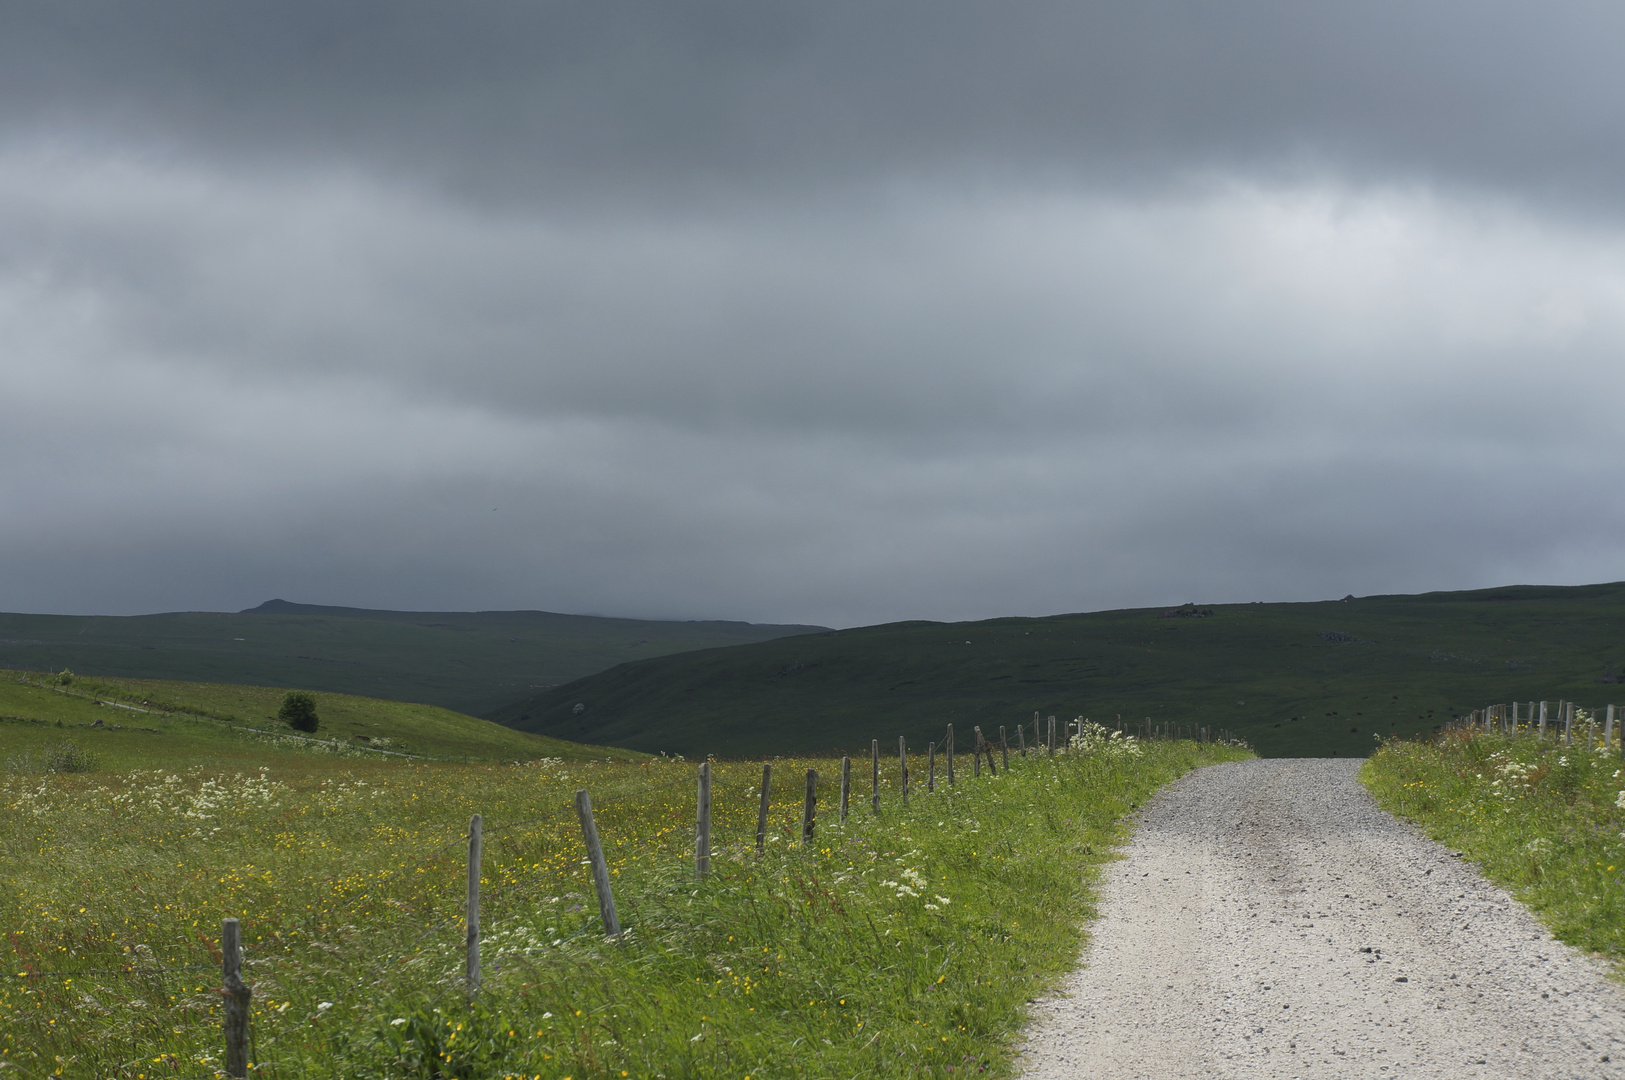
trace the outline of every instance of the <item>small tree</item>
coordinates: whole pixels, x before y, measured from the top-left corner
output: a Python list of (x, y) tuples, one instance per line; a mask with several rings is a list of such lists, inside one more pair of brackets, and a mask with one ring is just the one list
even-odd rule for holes
[(294, 728), (311, 734), (317, 731), (320, 723), (316, 710), (316, 702), (314, 696), (304, 691), (289, 691), (284, 698), (278, 712), (278, 717)]

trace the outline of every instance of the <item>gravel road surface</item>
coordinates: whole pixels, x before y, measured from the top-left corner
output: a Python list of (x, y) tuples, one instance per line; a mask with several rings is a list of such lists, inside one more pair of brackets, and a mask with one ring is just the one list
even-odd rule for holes
[(1464, 1078), (1625, 1078), (1625, 990), (1606, 979), (1603, 967), (1551, 938), (1523, 908), (1450, 851), (1379, 809), (1355, 778), (1360, 761), (1273, 758), (1198, 769), (1167, 788), (1147, 807), (1125, 859), (1106, 868), (1092, 943), (1059, 997), (1040, 1002), (1021, 1057), (1024, 1080), (1343, 1077)]

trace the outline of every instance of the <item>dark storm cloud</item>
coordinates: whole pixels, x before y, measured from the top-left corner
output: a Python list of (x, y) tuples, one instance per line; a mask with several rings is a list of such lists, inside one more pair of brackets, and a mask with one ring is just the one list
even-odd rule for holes
[(13, 129), (84, 123), (106, 136), (173, 140), (180, 150), (272, 165), (293, 156), (357, 158), (413, 178), (516, 199), (589, 195), (758, 199), (772, 186), (815, 197), (820, 187), (973, 168), (1004, 180), (1058, 175), (1139, 183), (1198, 169), (1319, 168), (1603, 200), (1621, 194), (1625, 79), (1613, 44), (1625, 36), (1625, 11), (1611, 4), (1197, 2), (1081, 3), (477, 3), (225, 4), (201, 1), (163, 4), (43, 3), (8, 5), (0, 35), (0, 85)]
[(847, 624), (1156, 604), (1618, 578), (1625, 510), (1603, 495), (1625, 484), (1612, 416), (1625, 382), (1625, 229), (1617, 219), (1620, 77), (1607, 49), (1625, 18), (1607, 7), (1496, 8), (1479, 5), (599, 5), (11, 5), (0, 21), (0, 541), (0, 608), (95, 611), (246, 607), (269, 597), (393, 607), (506, 607)]

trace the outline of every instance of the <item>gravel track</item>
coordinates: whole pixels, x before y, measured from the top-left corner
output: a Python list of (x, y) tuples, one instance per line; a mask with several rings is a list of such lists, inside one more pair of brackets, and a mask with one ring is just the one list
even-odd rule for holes
[(1082, 966), (1068, 978), (1062, 996), (1040, 1002), (1020, 1057), (1025, 1080), (1242, 1077), (1625, 1078), (1625, 990), (1607, 979), (1603, 966), (1556, 941), (1513, 899), (1448, 850), (1378, 808), (1356, 778), (1359, 760), (1272, 758), (1198, 769), (1165, 789), (1146, 808), (1125, 858), (1102, 873), (1100, 915)]

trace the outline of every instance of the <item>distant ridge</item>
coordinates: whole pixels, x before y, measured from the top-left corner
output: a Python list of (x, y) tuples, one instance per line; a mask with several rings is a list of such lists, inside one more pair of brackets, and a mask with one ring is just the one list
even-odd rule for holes
[(831, 628), (815, 625), (791, 624), (755, 624), (739, 620), (649, 620), (609, 616), (564, 614), (533, 609), (506, 609), (465, 612), (451, 611), (421, 611), (361, 608), (297, 603), (279, 599), (273, 599), (236, 613), (241, 615), (280, 614), (399, 621), (417, 621), (425, 618), (475, 620), (505, 617), (513, 617), (549, 620), (594, 620), (611, 623), (757, 628), (794, 633), (810, 633), (827, 632)]
[(568, 682), (629, 660), (824, 631), (823, 626), (759, 625), (736, 621), (659, 621), (527, 611), (446, 612), (396, 611), (297, 603), (277, 598), (240, 612), (177, 612), (140, 616), (75, 616), (0, 614), (0, 667), (39, 671), (73, 670), (79, 674), (299, 688), (432, 704), (477, 716), (540, 688)]
[(1582, 586), (1517, 585), (1470, 591), (1356, 597), (1305, 603), (1202, 604), (952, 623), (902, 622), (631, 661), (570, 684), (538, 690), (484, 716), (524, 730), (566, 739), (642, 750), (741, 757), (839, 750), (865, 757), (876, 735), (905, 736), (922, 750), (955, 722), (959, 746), (970, 746), (972, 724), (994, 738), (1039, 714), (1139, 724), (1147, 718), (1222, 727), (1241, 732), (1266, 756), (1366, 756), (1382, 738), (1430, 733), (1453, 715), (1494, 703), (1563, 698), (1589, 709), (1624, 703), (1625, 582)]

